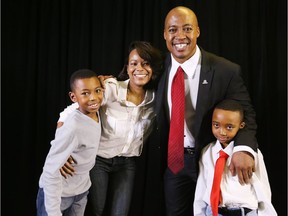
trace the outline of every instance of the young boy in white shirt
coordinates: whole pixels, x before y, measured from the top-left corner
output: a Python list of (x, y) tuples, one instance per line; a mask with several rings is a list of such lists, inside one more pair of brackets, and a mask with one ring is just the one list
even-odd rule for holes
[[(196, 189), (194, 203), (194, 216), (224, 216), (229, 215), (238, 216), (252, 216), (256, 215), (271, 216), (276, 216), (277, 214), (271, 203), (271, 193), (270, 186), (266, 169), (261, 151), (258, 149), (257, 153), (254, 155), (255, 163), (255, 172), (250, 174), (252, 175), (251, 184), (247, 184), (241, 185), (238, 180), (238, 176), (232, 176), (228, 168), (233, 151), (234, 143), (233, 139), (237, 135), (238, 131), (245, 127), (244, 116), (244, 112), (242, 106), (237, 102), (233, 100), (224, 100), (215, 106), (212, 118), (212, 131), (216, 139), (216, 142), (211, 143), (202, 150), (201, 158), (199, 162), (199, 174)], [(224, 164), (224, 168), (220, 185), (220, 202), (216, 201), (215, 212), (211, 207), (211, 203), (213, 203), (213, 195), (212, 188), (214, 176), (214, 168), (220, 152), (222, 149), (227, 155), (228, 159)]]

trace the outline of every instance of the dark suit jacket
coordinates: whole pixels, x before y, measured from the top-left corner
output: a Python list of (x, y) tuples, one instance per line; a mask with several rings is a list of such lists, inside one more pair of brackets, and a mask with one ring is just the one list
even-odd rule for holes
[[(215, 139), (212, 133), (211, 123), (213, 108), (219, 102), (224, 99), (233, 99), (239, 101), (243, 106), (245, 113), (245, 119), (246, 125), (244, 129), (240, 130), (235, 140), (235, 145), (247, 145), (251, 147), (255, 150), (258, 145), (256, 139), (256, 128), (255, 113), (250, 100), (249, 94), (242, 79), (240, 66), (228, 60), (201, 49), (201, 68), (196, 110), (193, 126), (193, 133), (195, 140), (196, 156), (199, 157), (202, 148)], [(159, 82), (156, 93), (155, 110), (157, 117), (157, 122), (154, 130), (148, 141), (144, 146), (144, 151), (141, 157), (144, 157), (146, 169), (145, 174), (145, 189), (141, 192), (144, 197), (143, 204), (144, 206), (142, 211), (143, 215), (155, 216), (163, 215), (164, 208), (163, 189), (162, 181), (164, 172), (167, 165), (167, 157), (168, 137), (170, 122), (167, 99), (167, 87), (169, 71), (171, 67), (171, 58), (170, 53), (166, 56), (165, 66), (165, 70)]]
[[(258, 145), (256, 139), (256, 131), (257, 127), (255, 119), (255, 113), (251, 103), (250, 97), (243, 80), (241, 76), (241, 70), (240, 66), (224, 58), (220, 57), (201, 49), (201, 68), (199, 85), (196, 108), (195, 118), (193, 124), (193, 133), (196, 143), (196, 154), (200, 154), (201, 149), (206, 145), (215, 139), (212, 133), (211, 123), (213, 108), (219, 102), (224, 99), (234, 99), (241, 103), (244, 109), (246, 126), (244, 129), (239, 131), (239, 133), (235, 139), (235, 146), (240, 145), (247, 145), (256, 150)], [(171, 66), (171, 57), (168, 53), (165, 63), (165, 71), (159, 83), (156, 95), (155, 110), (157, 116), (156, 137), (154, 134), (153, 143), (155, 138), (160, 140), (155, 143), (161, 151), (163, 169), (166, 169), (167, 156), (168, 136), (170, 124), (167, 99), (167, 89), (169, 73)]]

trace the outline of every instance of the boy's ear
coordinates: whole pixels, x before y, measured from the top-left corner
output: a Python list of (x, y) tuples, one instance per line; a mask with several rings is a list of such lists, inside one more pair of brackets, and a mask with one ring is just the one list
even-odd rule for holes
[(69, 92), (69, 96), (71, 100), (71, 101), (76, 102), (78, 102), (76, 96), (74, 92)]
[(246, 122), (241, 122), (240, 127), (240, 129), (244, 128), (246, 124), (244, 123)]

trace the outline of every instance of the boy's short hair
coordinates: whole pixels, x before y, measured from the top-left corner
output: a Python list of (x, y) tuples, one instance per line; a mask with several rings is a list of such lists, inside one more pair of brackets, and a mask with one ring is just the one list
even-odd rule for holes
[(238, 101), (230, 99), (226, 99), (221, 101), (215, 106), (215, 108), (229, 111), (234, 111), (239, 112), (242, 120), (244, 119), (244, 110), (242, 106)]
[(89, 69), (80, 69), (76, 71), (71, 75), (70, 80), (70, 87), (71, 91), (73, 91), (75, 86), (74, 85), (76, 80), (89, 78), (94, 77), (98, 78), (97, 74), (93, 71)]

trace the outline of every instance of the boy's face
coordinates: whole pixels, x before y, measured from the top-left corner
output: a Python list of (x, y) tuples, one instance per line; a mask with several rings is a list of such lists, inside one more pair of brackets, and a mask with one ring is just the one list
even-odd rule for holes
[(91, 114), (95, 114), (99, 109), (101, 105), (103, 98), (103, 89), (99, 80), (96, 76), (91, 78), (79, 79), (75, 81), (75, 87), (73, 91), (69, 93), (70, 97), (73, 102), (78, 102), (79, 106), (79, 110), (83, 113), (87, 115)]
[(212, 130), (213, 134), (219, 142), (225, 146), (226, 146), (231, 142), (237, 133), (239, 129), (242, 129), (245, 125), (241, 118), (240, 112), (236, 111), (231, 111), (219, 109), (216, 108), (213, 113), (212, 122)]

